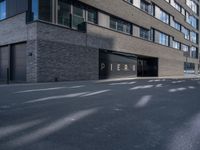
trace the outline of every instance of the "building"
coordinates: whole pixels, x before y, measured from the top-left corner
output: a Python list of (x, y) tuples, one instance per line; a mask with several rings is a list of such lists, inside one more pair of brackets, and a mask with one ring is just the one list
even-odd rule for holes
[(199, 0), (95, 0), (0, 0), (0, 80), (6, 80), (7, 77), (12, 81), (42, 82), (74, 80), (92, 80), (110, 78), (128, 77), (167, 76), (182, 76), (186, 73), (198, 73), (199, 39)]

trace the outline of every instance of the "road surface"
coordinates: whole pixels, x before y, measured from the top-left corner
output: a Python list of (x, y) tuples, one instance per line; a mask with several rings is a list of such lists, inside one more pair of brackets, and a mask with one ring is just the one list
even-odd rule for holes
[(200, 150), (200, 79), (147, 79), (145, 80), (110, 81), (102, 82), (95, 81), (73, 82), (53, 83), (33, 84), (11, 85), (0, 85), (0, 150)]

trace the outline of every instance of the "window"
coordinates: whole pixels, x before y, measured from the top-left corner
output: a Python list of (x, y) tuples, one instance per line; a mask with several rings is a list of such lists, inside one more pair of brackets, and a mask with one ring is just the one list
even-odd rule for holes
[(184, 44), (181, 45), (181, 50), (184, 52), (189, 52), (189, 46), (188, 46)]
[(88, 18), (87, 21), (93, 23), (97, 24), (97, 15), (98, 17), (97, 12), (95, 9), (88, 9), (87, 14), (88, 14)]
[(32, 0), (31, 15), (31, 20), (36, 20), (38, 19), (49, 22), (52, 22), (52, 13), (53, 15), (52, 8), (52, 0)]
[(151, 5), (147, 2), (143, 0), (141, 0), (140, 7), (142, 10), (150, 14), (151, 12)]
[(158, 7), (156, 5), (155, 7), (155, 17), (163, 22), (167, 24), (169, 24), (169, 15)]
[(142, 28), (140, 28), (140, 37), (144, 39), (149, 40), (150, 33), (148, 29)]
[(124, 0), (127, 2), (133, 4), (133, 0)]
[(57, 24), (71, 28), (81, 31), (85, 31), (86, 29), (84, 22), (88, 21), (88, 22), (97, 24), (98, 20), (98, 12), (97, 10), (78, 2), (79, 1), (65, 0), (55, 0), (57, 5), (53, 5), (54, 0), (30, 0), (32, 1), (32, 3), (29, 14), (30, 17), (28, 18), (30, 21), (37, 20), (41, 20)]
[[(52, 7), (52, 0), (39, 0), (39, 19), (42, 20), (50, 22), (52, 22), (52, 13), (53, 15), (52, 10), (53, 10)], [(32, 0), (34, 1), (36, 0)]]
[(184, 8), (181, 8), (181, 14), (185, 16), (186, 14), (186, 12)]
[(132, 30), (131, 23), (118, 19), (111, 17), (110, 18), (110, 28), (111, 28), (118, 31), (129, 34), (131, 34), (131, 28)]
[(70, 20), (71, 6), (69, 2), (65, 0), (58, 0), (58, 24), (64, 25), (70, 27)]
[(181, 25), (177, 22), (173, 20), (172, 23), (172, 27), (174, 27), (176, 29), (180, 31), (181, 29)]
[(195, 73), (195, 64), (193, 63), (184, 62), (184, 72), (187, 73), (191, 74)]
[(196, 33), (192, 31), (190, 33), (190, 39), (192, 42), (197, 44), (198, 43), (197, 40), (197, 33)]
[(186, 4), (191, 10), (197, 14), (197, 9), (198, 7), (196, 3), (192, 0), (186, 0)]
[(182, 26), (181, 27), (181, 31), (184, 35), (184, 38), (188, 40), (190, 40), (190, 31), (189, 30)]
[(83, 6), (75, 5), (74, 4), (73, 9), (72, 26), (73, 28), (78, 29), (79, 27), (85, 20), (84, 17), (85, 19), (84, 13), (84, 9), (81, 7)]
[(154, 38), (156, 39), (154, 39), (156, 43), (163, 44), (161, 45), (169, 46), (169, 36), (161, 32), (155, 30), (155, 33)]
[(186, 22), (190, 24), (192, 26), (197, 29), (197, 23), (198, 25), (197, 21), (198, 22), (196, 18), (194, 16), (190, 16), (188, 12), (186, 12)]
[(197, 58), (197, 53), (198, 55), (197, 48), (192, 46), (190, 49), (190, 57), (195, 58)]
[(174, 41), (173, 39), (172, 43), (172, 47), (176, 49), (180, 49), (180, 42)]
[(180, 12), (181, 12), (181, 7), (176, 1), (172, 0), (171, 1), (171, 5)]
[(7, 18), (6, 17), (6, 1), (4, 0), (2, 1), (0, 0), (0, 20)]
[(39, 8), (38, 7), (39, 3), (38, 5), (38, 0), (32, 0), (32, 4), (31, 13), (31, 21), (39, 19), (38, 18)]

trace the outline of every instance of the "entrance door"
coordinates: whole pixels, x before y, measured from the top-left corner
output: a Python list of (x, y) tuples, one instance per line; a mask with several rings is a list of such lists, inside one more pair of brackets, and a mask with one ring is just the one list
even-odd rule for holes
[(157, 77), (158, 75), (158, 60), (157, 58), (145, 57), (142, 57), (138, 58), (138, 63), (137, 65), (138, 71), (137, 73), (138, 77)]
[(9, 47), (7, 46), (3, 47), (0, 47), (0, 81), (5, 81), (7, 78), (7, 68), (9, 68), (9, 55), (10, 57)]
[(16, 44), (11, 46), (11, 66), (10, 64), (11, 70), (11, 80), (14, 81), (26, 81), (26, 44), (24, 43), (20, 44)]

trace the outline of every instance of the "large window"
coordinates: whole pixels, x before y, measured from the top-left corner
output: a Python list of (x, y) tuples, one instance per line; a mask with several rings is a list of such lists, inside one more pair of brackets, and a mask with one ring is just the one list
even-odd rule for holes
[(169, 14), (168, 14), (159, 8), (160, 7), (155, 6), (155, 17), (163, 22), (167, 24), (169, 24)]
[(49, 22), (52, 22), (52, 13), (53, 15), (52, 8), (52, 0), (32, 0), (31, 15), (31, 20), (36, 20), (38, 19)]
[(174, 41), (173, 39), (172, 43), (172, 47), (176, 49), (180, 49), (180, 42)]
[(190, 24), (192, 26), (197, 29), (198, 24), (198, 20), (193, 16), (191, 16), (187, 11), (186, 13), (186, 22)]
[(195, 64), (193, 63), (184, 62), (184, 72), (187, 73), (191, 74), (195, 73)]
[(169, 46), (169, 36), (161, 32), (155, 30), (154, 34), (155, 32), (154, 39), (155, 37), (155, 42), (166, 46)]
[(133, 0), (124, 0), (127, 1), (129, 3), (133, 4)]
[(72, 19), (72, 27), (76, 29), (78, 29), (79, 25), (80, 27), (81, 25), (85, 20), (85, 12), (82, 6), (78, 5), (74, 5), (76, 6), (73, 6), (73, 10), (72, 15), (73, 16)]
[(197, 38), (198, 39), (197, 37), (197, 33), (196, 33), (192, 31), (190, 33), (190, 39), (192, 42), (197, 44), (198, 42)]
[(189, 51), (189, 46), (184, 44), (181, 44), (181, 50), (183, 51), (184, 55), (184, 56), (189, 57), (190, 54), (189, 53), (190, 49)]
[(144, 11), (150, 14), (151, 12), (151, 5), (147, 2), (143, 0), (141, 0), (140, 4), (140, 8)]
[(189, 46), (185, 45), (186, 44), (181, 44), (181, 50), (184, 52), (189, 52)]
[(150, 38), (150, 34), (149, 30), (144, 28), (140, 28), (140, 37), (144, 39), (149, 40)]
[(98, 14), (96, 10), (94, 9), (89, 8), (87, 12), (87, 21), (93, 23), (97, 24), (98, 20), (97, 22), (98, 18)]
[(59, 24), (70, 27), (70, 21), (71, 7), (70, 2), (69, 4), (68, 0), (58, 0), (58, 24)]
[(180, 12), (181, 12), (181, 7), (176, 1), (172, 0), (171, 1), (171, 5)]
[(190, 57), (195, 58), (199, 57), (198, 56), (197, 54), (198, 54), (197, 48), (192, 46), (190, 49)]
[(188, 40), (190, 40), (190, 31), (186, 28), (182, 26), (181, 27), (181, 31), (184, 35), (184, 38)]
[(131, 28), (132, 30), (131, 26), (131, 23), (124, 21), (120, 19), (117, 19), (113, 17), (110, 17), (110, 28), (111, 28), (120, 32), (127, 33), (127, 34), (131, 34)]
[(78, 2), (79, 1), (65, 0), (55, 0), (57, 1), (51, 0), (32, 0), (32, 4), (30, 9), (28, 10), (31, 10), (29, 19), (31, 20), (29, 21), (38, 20), (46, 21), (48, 22), (57, 24), (71, 28), (81, 31), (85, 31), (85, 26), (84, 22), (88, 21), (88, 22), (96, 24), (98, 21), (98, 11), (95, 9)]
[(180, 23), (179, 23), (174, 20), (172, 20), (171, 25), (171, 26), (180, 31), (181, 30), (181, 26)]
[(0, 0), (0, 20), (7, 18), (6, 17), (6, 1), (4, 0), (2, 1)]
[(52, 6), (52, 0), (40, 0), (39, 3), (39, 19), (42, 20), (50, 22), (52, 22), (52, 13), (53, 15), (52, 9), (53, 11)]
[(186, 5), (191, 8), (193, 12), (197, 13), (198, 6), (197, 5), (193, 0), (186, 0)]

